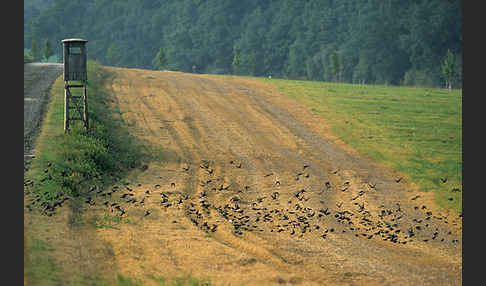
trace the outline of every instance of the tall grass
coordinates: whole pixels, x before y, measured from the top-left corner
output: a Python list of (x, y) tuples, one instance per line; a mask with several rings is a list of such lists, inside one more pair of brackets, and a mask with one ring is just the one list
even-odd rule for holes
[[(460, 212), (462, 208), (462, 193), (451, 190), (458, 189), (462, 191), (462, 90), (445, 90), (430, 88), (417, 88), (371, 85), (363, 85), (273, 79), (264, 81), (277, 87), (285, 94), (307, 105), (315, 113), (328, 120), (334, 134), (363, 154), (387, 165), (405, 174), (419, 187), (420, 191), (433, 191), (437, 202), (442, 208), (450, 208)], [(445, 184), (441, 179), (446, 179)]]

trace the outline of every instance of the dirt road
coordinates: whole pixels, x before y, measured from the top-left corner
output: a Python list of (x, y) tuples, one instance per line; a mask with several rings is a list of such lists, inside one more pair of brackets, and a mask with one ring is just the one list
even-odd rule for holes
[(150, 286), (150, 277), (187, 274), (200, 278), (210, 278), (213, 285), (394, 285), (462, 285), (462, 217), (438, 209), (428, 193), (416, 193), (412, 184), (398, 174), (361, 157), (330, 134), (327, 123), (302, 106), (262, 83), (240, 78), (116, 68), (107, 68), (112, 76), (106, 87), (113, 92), (114, 100), (112, 104), (119, 108), (123, 119), (133, 133), (166, 159), (147, 162), (146, 170), (135, 175), (129, 185), (115, 186), (110, 196), (120, 207), (115, 208), (101, 198), (92, 208), (92, 213), (120, 213), (130, 222), (117, 229), (100, 227), (96, 237), (109, 246), (119, 273), (140, 277)]
[(24, 65), (24, 166), (32, 159), (32, 140), (38, 132), (43, 111), (49, 99), (49, 89), (56, 78), (62, 73), (63, 69), (62, 64), (50, 63), (29, 63)]

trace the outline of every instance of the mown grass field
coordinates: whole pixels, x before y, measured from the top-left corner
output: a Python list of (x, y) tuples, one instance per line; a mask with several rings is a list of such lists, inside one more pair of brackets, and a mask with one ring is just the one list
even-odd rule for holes
[(328, 121), (334, 134), (358, 151), (366, 156), (382, 163), (406, 175), (419, 187), (419, 191), (433, 191), (437, 203), (442, 207), (460, 212), (462, 208), (462, 90), (446, 90), (431, 88), (418, 88), (372, 85), (360, 85), (276, 79), (260, 79), (269, 84), (276, 86), (285, 94), (308, 106), (314, 114), (319, 114)]

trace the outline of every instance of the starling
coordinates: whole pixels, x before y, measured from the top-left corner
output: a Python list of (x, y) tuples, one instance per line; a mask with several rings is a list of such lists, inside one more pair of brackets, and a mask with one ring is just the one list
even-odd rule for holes
[(279, 192), (274, 192), (272, 195), (272, 197), (274, 200), (278, 199), (279, 195)]
[(447, 177), (443, 178), (441, 177), (440, 179), (442, 183), (446, 183), (447, 181)]

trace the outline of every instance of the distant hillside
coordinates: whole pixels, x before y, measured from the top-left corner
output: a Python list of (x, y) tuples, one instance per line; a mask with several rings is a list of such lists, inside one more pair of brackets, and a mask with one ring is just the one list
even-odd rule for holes
[[(444, 84), (441, 71), (441, 64), (448, 50), (455, 54), (457, 74), (454, 85), (460, 87), (462, 63), (462, 0), (413, 0), (409, 1), (389, 0), (354, 1), (312, 0), (305, 1), (287, 0), (228, 0), (224, 1), (212, 0), (141, 0), (121, 1), (99, 0), (72, 0), (38, 1), (30, 0), (30, 10), (24, 10), (24, 18), (34, 19), (24, 23), (24, 47), (29, 48), (33, 37), (39, 42), (48, 37), (59, 50), (61, 39), (79, 37), (88, 39), (89, 57), (108, 65), (150, 68), (159, 49), (163, 48), (170, 69), (188, 72), (211, 73), (229, 73), (332, 81), (440, 86)], [(108, 48), (112, 46), (109, 56)]]

